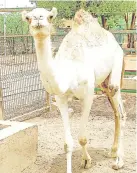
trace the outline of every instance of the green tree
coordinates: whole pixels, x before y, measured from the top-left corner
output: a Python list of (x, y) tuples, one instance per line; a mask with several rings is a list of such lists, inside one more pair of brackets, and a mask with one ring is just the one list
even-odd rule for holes
[(79, 7), (77, 6), (78, 2), (76, 1), (38, 1), (37, 4), (38, 8), (39, 7), (45, 8), (50, 10), (52, 7), (56, 7), (58, 10), (58, 18), (72, 18), (74, 16), (75, 12)]
[(3, 35), (4, 29), (4, 16), (2, 15), (0, 15), (0, 35)]
[(28, 34), (29, 30), (28, 28), (28, 24), (27, 23), (22, 21), (21, 14), (17, 12), (13, 12), (15, 13), (1, 14), (0, 17), (0, 35), (4, 35), (4, 19), (5, 17), (6, 31), (6, 35), (10, 35), (23, 34)]
[(129, 21), (126, 16), (127, 16), (129, 12), (132, 12), (134, 14), (133, 19), (132, 26), (134, 26), (135, 20), (136, 5), (136, 1), (115, 1), (117, 0), (111, 1), (98, 1), (96, 0), (92, 1), (88, 1), (85, 0), (81, 1), (38, 1), (37, 4), (38, 7), (42, 7), (44, 8), (51, 9), (53, 6), (57, 8), (58, 10), (58, 19), (63, 18), (73, 18), (73, 17), (75, 13), (78, 9), (83, 8), (88, 11), (94, 15), (97, 15), (101, 17), (100, 23), (101, 22), (104, 28), (107, 28), (107, 20), (109, 25), (110, 24), (109, 28), (112, 28), (114, 25), (117, 26), (117, 21), (114, 19), (111, 18), (118, 18), (118, 16), (124, 20), (125, 18), (126, 26), (128, 26)]
[[(75, 13), (78, 9), (82, 8), (88, 11), (92, 14), (96, 16), (98, 16), (100, 22), (104, 28), (109, 29), (131, 29), (135, 28), (135, 24), (136, 14), (135, 16), (136, 10), (136, 1), (134, 0), (127, 1), (125, 0), (119, 1), (115, 0), (111, 1), (105, 1), (101, 0), (99, 1), (95, 0), (91, 1), (87, 0), (82, 0), (84, 1), (38, 1), (37, 4), (38, 7), (42, 7), (51, 9), (53, 6), (57, 8), (59, 13), (58, 17), (58, 21), (56, 18), (56, 23), (59, 23), (61, 17), (62, 18), (73, 18), (73, 17)], [(128, 36), (128, 47), (130, 47), (132, 34), (131, 34), (129, 35)], [(134, 42), (133, 40), (132, 47), (134, 47)]]
[(9, 13), (6, 17), (6, 33), (9, 34), (27, 34), (28, 32), (28, 27), (27, 23), (23, 22), (21, 16), (21, 14), (16, 12), (15, 13), (11, 13), (9, 16)]

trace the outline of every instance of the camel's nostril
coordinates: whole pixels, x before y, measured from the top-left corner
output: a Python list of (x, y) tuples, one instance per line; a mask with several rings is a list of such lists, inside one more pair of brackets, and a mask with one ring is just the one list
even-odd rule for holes
[(35, 16), (33, 16), (34, 20), (37, 20), (37, 17)]

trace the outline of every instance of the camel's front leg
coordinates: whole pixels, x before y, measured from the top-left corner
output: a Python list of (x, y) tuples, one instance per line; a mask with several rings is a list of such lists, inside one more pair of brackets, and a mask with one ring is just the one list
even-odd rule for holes
[(88, 121), (88, 119), (92, 103), (93, 103), (94, 87), (90, 87), (85, 94), (85, 97), (83, 101), (83, 111), (82, 116), (80, 122), (80, 131), (78, 139), (79, 139), (79, 142), (82, 147), (83, 154), (82, 159), (81, 167), (86, 168), (92, 167), (91, 166), (91, 158), (87, 150), (87, 141), (86, 128)]
[(67, 155), (67, 173), (72, 173), (72, 167), (71, 160), (73, 148), (73, 141), (70, 130), (69, 118), (68, 105), (68, 99), (66, 97), (62, 97), (56, 96), (55, 95), (56, 103), (61, 113), (62, 118), (65, 132), (65, 140), (64, 149)]
[(125, 123), (126, 117), (126, 113), (124, 109), (120, 91), (120, 87), (121, 83), (124, 73), (124, 67), (123, 52), (124, 51), (121, 50), (117, 51), (114, 58), (114, 62), (110, 77), (109, 82), (109, 87), (108, 85), (109, 91), (107, 91), (109, 95), (109, 99), (114, 110), (115, 114), (115, 134), (114, 141), (111, 152), (111, 156), (116, 156), (116, 160), (114, 165), (113, 166), (114, 169), (118, 169), (123, 167), (124, 163), (123, 159), (124, 155), (123, 140), (124, 134), (123, 134)]

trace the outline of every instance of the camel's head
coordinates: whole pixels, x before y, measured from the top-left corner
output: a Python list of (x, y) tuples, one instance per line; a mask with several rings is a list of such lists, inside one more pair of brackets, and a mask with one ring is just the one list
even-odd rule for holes
[(53, 7), (51, 11), (47, 11), (46, 9), (42, 8), (37, 8), (33, 10), (30, 12), (23, 11), (22, 14), (22, 18), (23, 20), (28, 22), (29, 23), (30, 31), (31, 35), (36, 38), (45, 37), (49, 36), (51, 31), (52, 21), (56, 16), (57, 14), (57, 9)]

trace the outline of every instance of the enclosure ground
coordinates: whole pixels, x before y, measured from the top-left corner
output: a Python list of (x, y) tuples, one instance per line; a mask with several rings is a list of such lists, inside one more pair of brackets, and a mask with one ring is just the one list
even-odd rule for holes
[[(71, 118), (71, 125), (72, 133), (75, 145), (73, 155), (72, 161), (73, 167), (73, 173), (116, 173), (114, 172), (123, 173), (136, 173), (136, 132), (135, 134), (136, 126), (136, 112), (135, 108), (136, 102), (135, 104), (136, 99), (135, 95), (122, 94), (122, 96), (127, 113), (127, 120), (125, 128), (125, 137), (124, 141), (125, 151), (125, 165), (123, 169), (115, 171), (111, 168), (114, 160), (110, 158), (105, 157), (105, 153), (111, 146), (113, 141), (114, 125), (114, 118), (111, 107), (108, 102), (106, 97), (102, 96), (95, 99), (91, 111), (89, 119), (88, 127), (87, 127), (89, 135), (89, 139), (88, 146), (90, 155), (92, 158), (92, 166), (90, 169), (86, 170), (80, 168), (81, 154), (81, 148), (78, 143), (77, 137), (79, 130), (79, 123), (81, 110), (81, 106), (79, 101), (73, 101), (70, 106), (74, 109), (74, 113)], [(66, 173), (66, 159), (65, 154), (63, 149), (64, 143), (63, 137), (64, 133), (62, 122), (60, 115), (58, 111), (52, 111), (52, 112), (37, 118), (26, 121), (31, 122), (37, 124), (39, 129), (39, 141), (37, 159), (35, 163), (23, 171), (21, 173)]]

